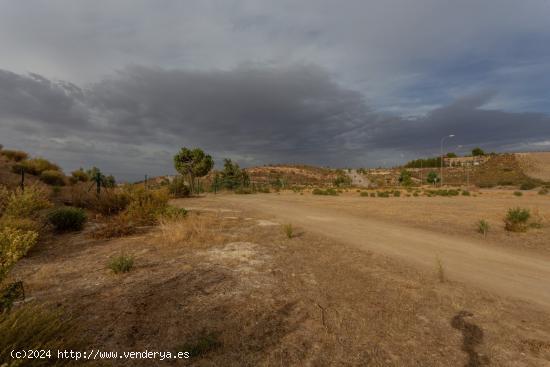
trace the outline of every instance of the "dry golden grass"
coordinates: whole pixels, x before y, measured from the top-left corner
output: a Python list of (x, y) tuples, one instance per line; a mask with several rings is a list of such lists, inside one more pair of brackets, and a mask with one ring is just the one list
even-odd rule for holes
[(137, 232), (136, 228), (128, 219), (127, 215), (123, 214), (120, 214), (115, 216), (107, 218), (107, 220), (97, 228), (91, 232), (91, 237), (97, 239), (108, 239), (122, 237), (126, 236), (131, 235)]
[[(62, 312), (58, 310), (54, 311), (45, 307), (29, 304), (0, 315), (0, 327), (2, 331), (0, 339), (0, 366), (21, 366), (25, 365), (42, 366), (59, 366), (75, 363), (68, 359), (57, 359), (57, 350), (65, 350), (73, 348), (75, 350), (82, 346), (81, 335), (76, 332), (75, 324), (63, 316)], [(10, 355), (11, 350), (51, 350), (51, 358), (24, 360), (13, 360)]]
[(171, 245), (190, 244), (196, 245), (201, 244), (206, 246), (223, 242), (224, 238), (224, 225), (221, 219), (216, 214), (208, 214), (190, 213), (184, 218), (178, 218), (174, 219), (168, 218), (161, 218), (159, 228), (161, 233), (161, 237), (164, 243)]

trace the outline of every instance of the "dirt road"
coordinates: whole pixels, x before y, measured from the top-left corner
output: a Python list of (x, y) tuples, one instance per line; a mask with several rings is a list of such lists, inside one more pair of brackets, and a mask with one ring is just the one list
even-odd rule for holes
[[(362, 217), (349, 209), (344, 198), (300, 196), (299, 195), (221, 195), (212, 199), (221, 207), (251, 211), (274, 218), (281, 223), (291, 223), (307, 231), (311, 231), (337, 240), (341, 243), (402, 259), (410, 263), (435, 272), (439, 259), (449, 280), (458, 280), (502, 295), (532, 301), (550, 309), (550, 261), (548, 257), (523, 251), (489, 246), (473, 238), (442, 234), (429, 230), (416, 228), (383, 220)], [(385, 205), (382, 200), (362, 205)], [(340, 200), (343, 205), (334, 205)]]

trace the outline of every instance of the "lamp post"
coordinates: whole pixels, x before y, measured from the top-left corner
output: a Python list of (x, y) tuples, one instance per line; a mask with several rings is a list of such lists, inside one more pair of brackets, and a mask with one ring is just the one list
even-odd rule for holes
[(443, 143), (446, 138), (452, 138), (456, 135), (452, 134), (450, 134), (450, 135), (442, 137), (441, 142), (441, 159), (440, 166), (441, 164), (440, 171), (440, 187), (442, 187), (443, 181)]

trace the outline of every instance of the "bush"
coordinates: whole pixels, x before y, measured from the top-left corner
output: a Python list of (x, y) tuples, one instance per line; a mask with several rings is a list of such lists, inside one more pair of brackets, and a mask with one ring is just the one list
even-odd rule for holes
[(331, 188), (329, 188), (325, 190), (323, 190), (319, 188), (316, 188), (311, 192), (315, 195), (335, 196), (339, 195), (338, 194), (337, 191)]
[(13, 265), (31, 249), (38, 241), (38, 233), (33, 231), (25, 231), (9, 227), (0, 228), (0, 282), (3, 280)]
[(393, 196), (395, 197), (399, 197), (401, 196), (401, 192), (397, 190), (393, 191)]
[(41, 158), (32, 159), (23, 161), (13, 169), (17, 172), (20, 172), (22, 168), (26, 173), (34, 175), (40, 175), (46, 171), (61, 171), (60, 167), (53, 163), (45, 159)]
[(73, 184), (79, 182), (87, 182), (91, 179), (90, 178), (83, 168), (78, 169), (78, 170), (71, 172), (71, 177), (70, 179)]
[(462, 192), (462, 196), (470, 196), (470, 192), (466, 190), (463, 190)]
[(477, 224), (477, 228), (478, 232), (485, 236), (486, 236), (488, 232), (490, 227), (488, 222), (486, 220), (482, 219), (480, 220), (479, 220)]
[(377, 197), (379, 197), (388, 198), (389, 196), (389, 192), (383, 191), (378, 191), (377, 193)]
[(538, 193), (540, 195), (544, 195), (548, 194), (549, 190), (547, 188), (543, 188), (539, 190)]
[(125, 255), (121, 255), (112, 259), (109, 263), (109, 268), (116, 274), (129, 272), (132, 268), (134, 263), (134, 261), (133, 257)]
[(32, 218), (36, 218), (40, 210), (48, 208), (52, 205), (47, 198), (46, 192), (37, 186), (28, 186), (24, 191), (19, 188), (9, 194), (4, 209), (4, 215), (21, 218), (21, 217)]
[(158, 223), (158, 217), (165, 212), (168, 202), (168, 195), (166, 191), (162, 190), (157, 190), (155, 191), (138, 188), (130, 191), (130, 203), (127, 209), (127, 213), (129, 220), (133, 222), (137, 225), (152, 225)]
[(49, 223), (52, 224), (57, 231), (77, 231), (82, 229), (85, 222), (87, 218), (86, 214), (83, 209), (71, 207), (61, 207), (63, 208), (58, 208), (49, 213), (47, 217)]
[(22, 161), (28, 158), (28, 154), (26, 152), (14, 150), (0, 150), (0, 155), (2, 155), (11, 160), (18, 162)]
[(373, 191), (371, 194), (370, 192), (370, 197), (375, 197), (376, 195)]
[(531, 181), (529, 181), (522, 183), (520, 186), (520, 190), (529, 190), (533, 189), (538, 186), (533, 182)]
[(188, 213), (186, 209), (172, 206), (167, 206), (162, 216), (163, 219), (174, 220), (180, 220), (186, 217)]
[[(99, 195), (93, 194), (89, 196), (91, 196), (88, 200), (88, 202), (83, 203), (85, 208), (86, 207), (103, 215), (108, 216), (115, 215), (121, 212), (127, 208), (131, 200), (130, 194), (122, 191), (104, 190)], [(75, 206), (81, 206), (80, 204)]]
[(0, 218), (0, 230), (7, 227), (24, 231), (33, 231), (39, 233), (41, 230), (41, 226), (39, 222), (35, 220), (28, 218), (19, 218), (8, 216), (4, 216)]
[(175, 198), (188, 197), (190, 196), (190, 188), (185, 182), (182, 177), (175, 177), (173, 181), (168, 185), (170, 195)]
[(516, 191), (513, 193), (514, 195), (519, 197), (523, 195), (524, 194), (520, 191)]
[(65, 179), (64, 175), (60, 171), (50, 170), (46, 170), (41, 173), (40, 178), (41, 181), (49, 185), (62, 186), (66, 185), (65, 184)]
[(361, 191), (360, 196), (365, 197), (369, 197), (369, 192), (362, 192)]
[(516, 208), (509, 209), (506, 217), (504, 221), (505, 223), (505, 229), (509, 231), (516, 232), (522, 232), (526, 231), (527, 227), (527, 222), (530, 217), (530, 210), (518, 207)]

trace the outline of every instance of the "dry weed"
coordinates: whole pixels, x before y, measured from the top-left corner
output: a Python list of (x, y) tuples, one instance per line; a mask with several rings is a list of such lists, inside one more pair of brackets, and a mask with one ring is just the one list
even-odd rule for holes
[(192, 213), (184, 218), (178, 218), (174, 219), (168, 218), (161, 218), (159, 227), (161, 231), (161, 237), (164, 242), (171, 245), (182, 244), (199, 244), (206, 245), (215, 244), (223, 242), (224, 237), (223, 232), (223, 226), (221, 218), (214, 215), (207, 214)]

